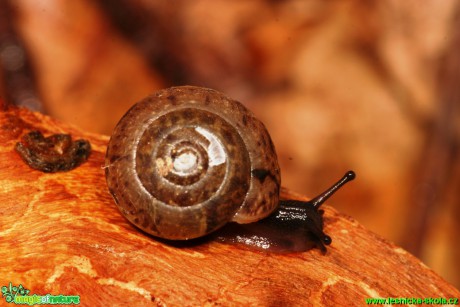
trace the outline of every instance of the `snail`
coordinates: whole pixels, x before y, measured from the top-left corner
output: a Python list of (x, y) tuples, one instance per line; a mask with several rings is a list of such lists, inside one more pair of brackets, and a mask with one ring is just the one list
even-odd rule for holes
[(143, 99), (129, 109), (116, 126), (108, 144), (105, 161), (105, 173), (109, 191), (123, 216), (141, 230), (156, 237), (169, 240), (185, 240), (204, 237), (228, 224), (233, 225), (241, 224), (242, 228), (232, 226), (226, 234), (217, 235), (221, 241), (246, 244), (262, 250), (297, 251), (309, 249), (312, 242), (322, 250), (331, 242), (331, 238), (323, 233), (322, 210), (318, 210), (321, 204), (346, 182), (354, 178), (354, 173), (350, 171), (339, 181), (324, 193), (309, 202), (290, 200), (280, 200), (280, 171), (274, 146), (266, 128), (253, 114), (240, 103), (215, 90), (191, 86), (180, 86), (161, 90)]

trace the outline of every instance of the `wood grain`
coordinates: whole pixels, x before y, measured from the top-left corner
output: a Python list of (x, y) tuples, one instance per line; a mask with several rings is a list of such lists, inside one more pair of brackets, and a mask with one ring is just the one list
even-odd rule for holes
[[(107, 190), (102, 166), (108, 137), (84, 132), (40, 114), (11, 107), (0, 113), (0, 285), (20, 284), (37, 294), (81, 295), (81, 306), (125, 306), (168, 305), (172, 306), (195, 305), (260, 305), (264, 306), (283, 305), (363, 305), (366, 297), (460, 297), (460, 292), (406, 251), (368, 231), (351, 218), (339, 213), (331, 207), (325, 206), (325, 231), (334, 239), (325, 256), (318, 250), (294, 254), (268, 254), (212, 241), (174, 246), (163, 243), (138, 231), (121, 216)], [(90, 140), (93, 150), (88, 161), (71, 172), (48, 174), (33, 170), (25, 165), (14, 150), (14, 146), (21, 136), (33, 129), (38, 129), (46, 135), (59, 132), (71, 133), (74, 138), (84, 138)], [(285, 197), (296, 195), (283, 191)]]

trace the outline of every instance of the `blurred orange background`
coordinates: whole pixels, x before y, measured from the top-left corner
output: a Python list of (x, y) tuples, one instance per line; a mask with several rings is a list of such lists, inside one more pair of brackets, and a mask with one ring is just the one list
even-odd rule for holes
[(267, 1), (203, 0), (107, 1), (8, 0), (0, 3), (0, 95), (11, 103), (38, 110), (88, 131), (110, 135), (115, 124), (132, 104), (158, 89), (174, 85), (188, 84), (214, 88), (245, 104), (265, 123), (274, 141), (280, 160), (283, 186), (310, 196), (316, 195), (349, 169), (355, 170), (358, 179), (338, 193), (329, 203), (375, 232), (409, 250), (455, 286), (460, 287), (460, 229), (457, 225), (460, 214), (460, 52), (460, 4), (454, 0), (399, 1), (389, 0), (374, 2), (352, 0), (336, 1), (303, 0)]

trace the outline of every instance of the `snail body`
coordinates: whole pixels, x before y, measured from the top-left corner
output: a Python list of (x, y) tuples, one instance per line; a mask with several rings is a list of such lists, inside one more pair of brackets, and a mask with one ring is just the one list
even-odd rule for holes
[(347, 182), (355, 178), (355, 172), (349, 171), (336, 183), (318, 196), (309, 201), (289, 200), (280, 200), (278, 206), (275, 211), (266, 218), (261, 220), (256, 223), (246, 224), (240, 224), (232, 223), (217, 234), (217, 240), (221, 241), (249, 246), (254, 249), (279, 253), (302, 252), (317, 247), (323, 252), (326, 252), (326, 245), (331, 244), (332, 239), (323, 232), (323, 215), (324, 211), (319, 209), (323, 203)]
[(245, 244), (264, 249), (306, 250), (308, 244), (293, 243), (292, 236), (301, 238), (293, 241), (308, 241), (324, 250), (324, 246), (331, 242), (330, 237), (323, 233), (322, 210), (318, 210), (319, 206), (342, 185), (355, 177), (351, 172), (325, 192), (310, 202), (279, 201), (280, 181), (280, 171), (274, 146), (265, 126), (248, 110), (240, 103), (214, 90), (189, 85), (161, 90), (135, 104), (122, 118), (115, 128), (108, 145), (105, 162), (105, 171), (108, 188), (122, 214), (134, 225), (149, 234), (168, 240), (187, 240), (205, 236), (221, 228), (228, 223), (232, 225), (241, 225), (220, 233), (219, 237), (222, 241)]

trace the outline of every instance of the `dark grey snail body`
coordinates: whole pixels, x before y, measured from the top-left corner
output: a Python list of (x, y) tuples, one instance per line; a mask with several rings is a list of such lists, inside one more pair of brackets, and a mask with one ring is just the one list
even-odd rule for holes
[(258, 238), (259, 242), (275, 228), (278, 238), (273, 240), (266, 238), (269, 246), (280, 246), (280, 234), (288, 239), (300, 236), (314, 243), (324, 250), (324, 244), (330, 243), (330, 238), (322, 233), (323, 223), (321, 211), (317, 210), (321, 203), (352, 177), (347, 177), (324, 194), (315, 206), (304, 202), (286, 201), (279, 202), (280, 173), (274, 146), (264, 125), (248, 110), (241, 104), (214, 90), (189, 86), (165, 89), (149, 96), (132, 107), (117, 124), (107, 148), (105, 167), (106, 177), (109, 190), (121, 212), (130, 222), (147, 233), (169, 240), (185, 240), (205, 236), (232, 221), (244, 225), (245, 229), (240, 234), (229, 235), (235, 230), (230, 230), (227, 235), (220, 236), (221, 240), (256, 246), (261, 244), (251, 244), (250, 239)]
[(255, 223), (247, 224), (241, 224), (231, 223), (221, 232), (217, 233), (217, 239), (221, 241), (247, 245), (259, 250), (281, 253), (296, 252), (306, 251), (317, 246), (323, 252), (327, 251), (325, 245), (331, 244), (332, 239), (323, 232), (323, 211), (318, 208), (336, 191), (347, 182), (355, 178), (355, 172), (349, 171), (337, 183), (315, 198), (310, 201), (286, 200), (280, 200), (279, 205), (276, 209), (270, 216)]

